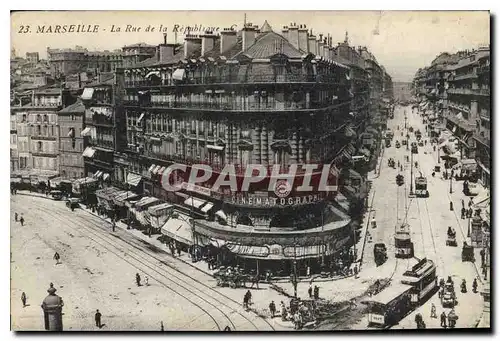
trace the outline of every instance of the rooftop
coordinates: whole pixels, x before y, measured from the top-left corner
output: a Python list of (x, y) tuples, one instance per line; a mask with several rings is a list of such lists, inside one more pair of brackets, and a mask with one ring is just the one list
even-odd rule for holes
[(85, 107), (81, 100), (78, 100), (78, 101), (60, 110), (58, 113), (62, 114), (69, 113), (84, 113), (85, 111)]

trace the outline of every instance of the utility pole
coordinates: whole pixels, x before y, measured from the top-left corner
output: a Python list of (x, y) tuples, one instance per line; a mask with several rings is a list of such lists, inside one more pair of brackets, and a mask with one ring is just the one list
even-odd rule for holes
[(452, 194), (453, 193), (452, 186), (452, 179), (454, 177), (452, 177), (450, 172), (450, 186), (449, 193)]

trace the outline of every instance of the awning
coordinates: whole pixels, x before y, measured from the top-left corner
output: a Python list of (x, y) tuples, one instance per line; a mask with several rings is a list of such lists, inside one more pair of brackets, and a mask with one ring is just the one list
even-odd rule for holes
[(176, 69), (172, 75), (172, 79), (177, 80), (183, 80), (185, 75), (185, 69)]
[(141, 181), (142, 177), (141, 175), (129, 172), (127, 175), (127, 184), (129, 184), (131, 186), (136, 187), (139, 183)]
[(162, 226), (161, 230), (162, 234), (163, 234), (175, 240), (184, 244), (191, 245), (193, 244), (192, 228), (189, 222), (189, 218), (186, 219), (187, 221), (175, 218), (171, 218)]
[(141, 113), (141, 114), (137, 121), (137, 124), (140, 124), (141, 120), (144, 118), (145, 114), (143, 113)]
[(165, 172), (166, 168), (167, 167), (162, 167), (158, 170), (157, 174), (160, 175), (164, 174), (162, 173)]
[(152, 170), (157, 166), (154, 164), (152, 164), (148, 170), (148, 172), (152, 172)]
[(90, 100), (92, 98), (94, 90), (94, 88), (85, 88), (81, 96), (82, 99), (85, 100)]
[(106, 173), (104, 173), (103, 176), (103, 180), (107, 180), (109, 178), (110, 174)]
[(210, 145), (205, 146), (208, 148), (206, 149), (211, 149), (215, 150), (220, 151), (224, 150), (224, 147), (222, 146)]
[(213, 205), (213, 203), (208, 202), (206, 205), (201, 208), (201, 210), (203, 213), (207, 213), (208, 211), (212, 209)]
[(369, 158), (371, 154), (371, 153), (368, 149), (364, 148), (363, 148), (358, 151)]
[(87, 147), (82, 154), (85, 158), (86, 157), (92, 158), (94, 155), (96, 151), (96, 150), (91, 147)]
[(184, 202), (184, 204), (195, 208), (198, 208), (205, 203), (206, 203), (206, 201), (195, 198), (191, 196), (192, 197), (187, 198)]
[(139, 195), (130, 191), (125, 192), (124, 190), (124, 192), (117, 195), (113, 198), (115, 205), (122, 206), (124, 205), (124, 201), (127, 200), (131, 200), (137, 198)]
[(351, 179), (362, 179), (362, 177), (359, 173), (352, 169), (348, 169), (349, 177)]
[(295, 258), (299, 259), (303, 258), (318, 257), (322, 256), (326, 251), (326, 247), (323, 245), (315, 245), (311, 246), (307, 246), (285, 247), (283, 250), (284, 256), (288, 258)]
[(174, 207), (172, 204), (167, 203), (164, 203), (149, 207), (148, 210), (149, 213), (154, 216), (157, 216), (166, 214), (169, 210), (170, 209)]
[(102, 177), (103, 173), (102, 171), (98, 171), (98, 172), (94, 174), (95, 179), (96, 178), (98, 178)]
[(81, 136), (90, 136), (91, 132), (91, 128), (89, 127), (87, 127), (81, 131)]
[(143, 207), (157, 203), (161, 202), (160, 201), (159, 199), (152, 197), (143, 197), (142, 199), (135, 203), (135, 207), (138, 208), (143, 208)]
[(226, 248), (227, 247), (229, 251), (240, 256), (251, 258), (266, 258), (269, 254), (270, 252), (268, 247), (266, 246), (254, 246), (248, 245), (230, 244), (226, 244)]
[(227, 217), (225, 213), (221, 210), (220, 210), (216, 212), (215, 215), (224, 220), (227, 221)]
[(464, 159), (460, 161), (462, 168), (462, 169), (466, 170), (473, 171), (477, 169), (477, 163), (475, 159)]

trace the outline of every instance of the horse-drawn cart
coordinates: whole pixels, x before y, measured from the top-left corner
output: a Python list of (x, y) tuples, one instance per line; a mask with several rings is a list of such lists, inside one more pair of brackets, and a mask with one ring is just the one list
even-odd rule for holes
[(217, 286), (223, 286), (221, 287), (228, 286), (234, 288), (246, 287), (246, 282), (250, 282), (250, 277), (249, 275), (238, 272), (225, 269), (222, 269), (214, 274), (214, 277), (217, 281)]

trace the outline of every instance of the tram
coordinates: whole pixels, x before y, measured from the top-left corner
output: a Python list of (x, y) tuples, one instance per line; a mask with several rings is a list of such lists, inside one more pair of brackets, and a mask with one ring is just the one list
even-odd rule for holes
[(408, 224), (403, 224), (397, 228), (395, 234), (395, 246), (396, 252), (395, 256), (398, 258), (412, 258), (414, 254), (414, 246), (411, 240), (410, 227)]
[(427, 178), (421, 175), (420, 176), (415, 178), (415, 193), (417, 197), (421, 197), (425, 198), (429, 197), (429, 193), (427, 189)]
[(403, 284), (411, 285), (412, 289), (410, 293), (411, 299), (411, 303), (414, 305), (422, 304), (424, 300), (438, 289), (438, 279), (436, 273), (436, 266), (433, 261), (426, 258), (424, 258), (409, 270), (403, 274), (401, 282)]
[(369, 298), (368, 300), (361, 302), (368, 306), (368, 325), (385, 328), (396, 324), (412, 310), (411, 298), (410, 294), (413, 286), (397, 283)]

